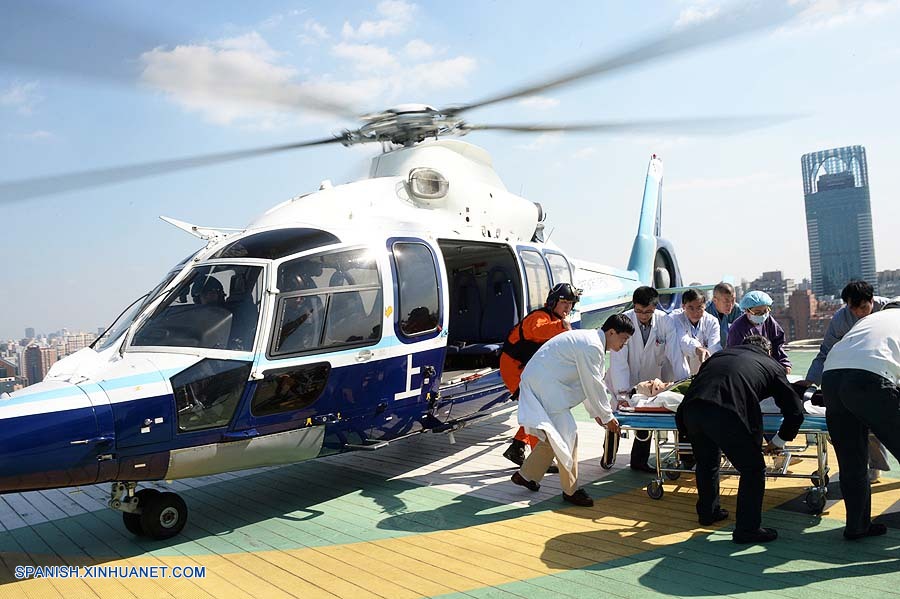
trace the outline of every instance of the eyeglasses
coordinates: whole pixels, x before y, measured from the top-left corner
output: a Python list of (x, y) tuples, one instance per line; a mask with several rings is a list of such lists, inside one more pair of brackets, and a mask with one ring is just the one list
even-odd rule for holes
[(757, 316), (761, 316), (771, 311), (768, 306), (756, 306), (758, 307), (751, 308), (747, 310), (750, 314)]
[(655, 313), (655, 308), (641, 309), (634, 308), (634, 310), (635, 314), (642, 315), (651, 315)]

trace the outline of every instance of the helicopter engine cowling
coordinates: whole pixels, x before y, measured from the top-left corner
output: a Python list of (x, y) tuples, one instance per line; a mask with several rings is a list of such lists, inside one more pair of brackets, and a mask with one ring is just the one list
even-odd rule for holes
[[(495, 171), (489, 154), (481, 148), (459, 140), (442, 139), (431, 142), (425, 142), (413, 147), (400, 149), (377, 156), (371, 161), (370, 178), (402, 177), (408, 181), (398, 192), (402, 198), (418, 208), (442, 212), (447, 224), (457, 231), (474, 230), (477, 236), (510, 240), (531, 241), (541, 217), (540, 211), (534, 203), (509, 192)], [(417, 195), (409, 180), (411, 174), (422, 169), (437, 171), (448, 183), (446, 193), (439, 197)]]

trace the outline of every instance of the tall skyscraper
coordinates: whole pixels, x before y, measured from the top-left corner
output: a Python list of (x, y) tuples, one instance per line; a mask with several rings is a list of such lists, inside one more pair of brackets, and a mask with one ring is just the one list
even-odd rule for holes
[(29, 327), (25, 329), (25, 338), (30, 339), (34, 338), (35, 336), (35, 329), (31, 327)]
[(850, 146), (806, 154), (801, 157), (813, 293), (820, 295), (839, 295), (844, 285), (852, 279), (862, 279), (877, 287), (867, 164), (865, 150), (862, 146)]

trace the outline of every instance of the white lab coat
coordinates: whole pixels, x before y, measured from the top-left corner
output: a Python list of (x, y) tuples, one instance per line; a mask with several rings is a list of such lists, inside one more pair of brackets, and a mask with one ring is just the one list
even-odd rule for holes
[(671, 313), (668, 317), (672, 325), (673, 342), (667, 351), (675, 380), (683, 380), (696, 373), (700, 366), (700, 362), (696, 355), (696, 348), (704, 347), (712, 354), (722, 349), (720, 337), (720, 329), (718, 320), (708, 313), (704, 312), (699, 325), (699, 330), (695, 336), (692, 325), (682, 310), (678, 310)]
[(600, 417), (605, 424), (613, 417), (604, 379), (605, 333), (596, 329), (566, 331), (547, 341), (527, 364), (522, 374), (518, 410), (519, 424), (533, 430), (542, 432), (553, 449), (560, 466), (571, 472), (573, 464), (573, 451), (577, 437), (577, 424), (571, 413), (572, 408), (582, 402), (592, 418)]
[(636, 330), (625, 346), (619, 351), (610, 353), (610, 372), (611, 390), (616, 393), (627, 391), (640, 382), (657, 378), (669, 382), (673, 380), (673, 371), (667, 353), (668, 344), (673, 342), (672, 324), (663, 310), (656, 310), (651, 321), (651, 328), (646, 344), (643, 341), (637, 316), (632, 309), (624, 313), (631, 321)]

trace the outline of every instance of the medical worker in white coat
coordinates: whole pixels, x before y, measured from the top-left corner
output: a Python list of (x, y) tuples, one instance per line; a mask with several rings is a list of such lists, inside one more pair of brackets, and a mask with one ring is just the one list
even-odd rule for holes
[(706, 299), (703, 293), (695, 289), (689, 289), (683, 293), (682, 300), (683, 309), (670, 314), (669, 318), (673, 329), (673, 343), (668, 344), (667, 352), (673, 369), (673, 375), (676, 381), (688, 378), (697, 372), (700, 366), (709, 356), (722, 349), (719, 321), (705, 311)]
[[(641, 286), (634, 291), (632, 301), (635, 308), (624, 313), (631, 321), (635, 330), (635, 338), (619, 351), (610, 354), (610, 372), (611, 390), (620, 398), (627, 395), (638, 383), (655, 379), (670, 382), (674, 380), (673, 373), (666, 351), (667, 345), (672, 339), (672, 324), (665, 312), (657, 309), (659, 294), (653, 287)], [(637, 431), (632, 447), (630, 463), (631, 469), (647, 472), (657, 472), (648, 463), (651, 444), (648, 431)]]
[(588, 508), (594, 502), (584, 490), (577, 487), (577, 424), (571, 412), (572, 408), (582, 402), (589, 414), (612, 434), (619, 433), (618, 421), (614, 418), (605, 380), (605, 350), (619, 351), (635, 331), (630, 319), (620, 313), (609, 317), (600, 329), (575, 330), (559, 334), (545, 343), (528, 363), (522, 374), (518, 410), (518, 422), (541, 440), (512, 478), (512, 482), (534, 491), (540, 490), (539, 484), (552, 460), (556, 456), (564, 501)]

